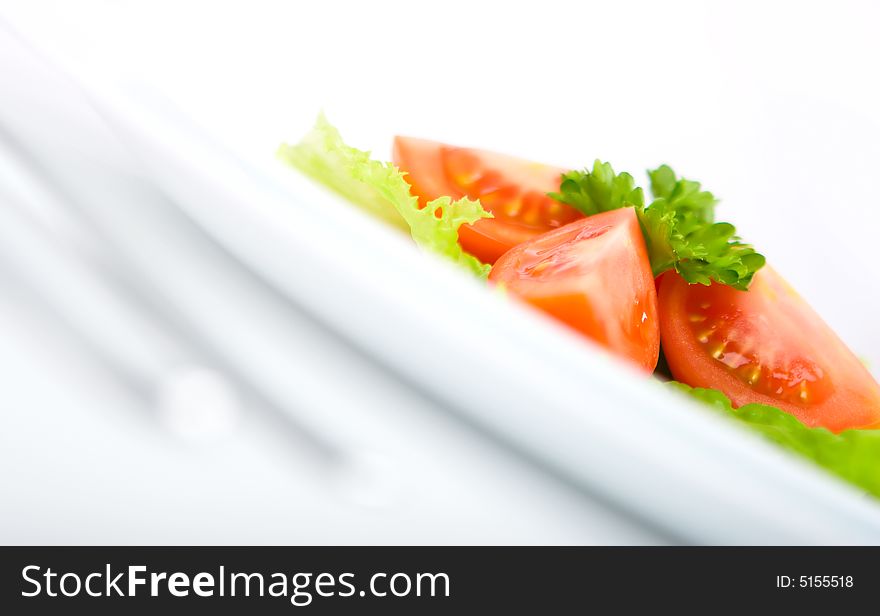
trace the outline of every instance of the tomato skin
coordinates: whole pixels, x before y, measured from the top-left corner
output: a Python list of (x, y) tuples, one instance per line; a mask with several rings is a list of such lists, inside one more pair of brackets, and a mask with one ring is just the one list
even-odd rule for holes
[(578, 211), (547, 196), (551, 192), (559, 190), (562, 169), (483, 150), (455, 147), (427, 140), (397, 136), (394, 142), (393, 158), (395, 165), (408, 174), (406, 178), (422, 205), (435, 198), (448, 195), (454, 199), (465, 197), (480, 200), (483, 207), (495, 216), (491, 219), (482, 219), (471, 225), (463, 225), (459, 230), (459, 240), (465, 250), (485, 263), (493, 263), (512, 247), (582, 217)]
[(660, 340), (655, 284), (639, 224), (633, 208), (624, 208), (582, 219), (518, 245), (499, 258), (488, 277), (491, 282), (503, 285), (507, 291), (548, 314), (646, 371), (651, 373), (657, 364)]
[(513, 247), (524, 242), (528, 241), (541, 233), (513, 224), (509, 224), (493, 219), (481, 219), (472, 224), (462, 225), (459, 229), (459, 241), (465, 251), (473, 255), (484, 263), (493, 264), (505, 253)]
[(740, 291), (721, 285), (690, 285), (674, 272), (666, 273), (660, 283), (659, 299), (661, 339), (664, 353), (674, 378), (691, 386), (717, 389), (725, 393), (736, 407), (750, 403), (771, 405), (790, 413), (809, 427), (822, 426), (836, 433), (850, 428), (880, 428), (880, 387), (865, 367), (821, 318), (775, 271), (766, 266), (755, 275), (750, 291)]

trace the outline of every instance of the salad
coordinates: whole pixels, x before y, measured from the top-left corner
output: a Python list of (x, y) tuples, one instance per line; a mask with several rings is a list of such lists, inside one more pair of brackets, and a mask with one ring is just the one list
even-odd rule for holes
[(407, 137), (395, 137), (393, 162), (373, 160), (369, 153), (346, 145), (337, 130), (321, 115), (313, 128), (298, 144), (280, 146), (278, 157), (381, 220), (408, 233), (419, 247), (448, 259), (470, 274), (551, 316), (641, 370), (705, 403), (707, 407), (748, 427), (880, 498), (880, 386), (860, 360), (751, 245), (740, 240), (733, 225), (715, 220), (716, 197), (697, 182), (683, 178), (665, 164), (648, 172), (648, 196), (629, 173), (619, 173), (600, 159), (582, 170), (562, 169), (501, 154)]

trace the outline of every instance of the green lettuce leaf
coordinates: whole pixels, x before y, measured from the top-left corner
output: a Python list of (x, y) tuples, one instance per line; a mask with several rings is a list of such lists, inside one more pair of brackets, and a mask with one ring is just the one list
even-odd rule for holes
[(788, 413), (774, 407), (760, 404), (748, 404), (734, 409), (730, 400), (722, 393), (713, 389), (692, 388), (679, 382), (670, 382), (669, 385), (687, 393), (724, 415), (732, 417), (781, 446), (811, 460), (819, 466), (875, 496), (880, 498), (880, 430), (849, 430), (835, 434), (823, 428), (809, 428)]
[(342, 196), (374, 216), (410, 233), (417, 246), (448, 258), (479, 277), (486, 278), (491, 267), (464, 252), (458, 240), (458, 228), (463, 224), (469, 224), (492, 215), (483, 209), (479, 202), (465, 198), (454, 201), (446, 196), (429, 202), (426, 207), (420, 208), (417, 197), (413, 196), (402, 172), (391, 163), (372, 160), (370, 153), (346, 145), (337, 129), (330, 124), (322, 114), (318, 118), (314, 127), (300, 142), (294, 145), (281, 144), (277, 154), (279, 158)]
[(756, 252), (752, 246), (741, 242), (732, 224), (714, 221), (714, 210), (718, 201), (710, 192), (702, 191), (699, 183), (677, 177), (671, 168), (665, 165), (649, 172), (653, 201), (645, 207), (643, 190), (637, 186), (629, 173), (616, 174), (610, 164), (595, 160), (592, 170), (574, 171), (563, 174), (559, 193), (550, 193), (550, 197), (574, 207), (588, 216), (623, 207), (635, 207), (638, 214), (654, 276), (673, 269), (690, 283), (709, 284), (714, 281), (743, 290), (747, 289), (754, 275), (765, 263), (764, 257)]

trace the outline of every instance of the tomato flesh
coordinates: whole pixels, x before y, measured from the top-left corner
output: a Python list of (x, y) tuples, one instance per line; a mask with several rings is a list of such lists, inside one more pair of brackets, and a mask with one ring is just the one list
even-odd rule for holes
[(656, 290), (644, 242), (635, 212), (632, 208), (625, 208), (585, 218), (544, 234), (512, 249), (499, 258), (489, 276), (490, 281), (501, 284), (511, 293), (649, 372), (655, 368), (658, 358), (660, 341)]
[(880, 427), (880, 387), (860, 361), (795, 291), (772, 268), (764, 267), (756, 276), (747, 293), (721, 285), (690, 285), (675, 273), (667, 273), (661, 282), (659, 294), (661, 341), (673, 377), (691, 386), (720, 389), (738, 406), (754, 402), (775, 406), (792, 414), (809, 427), (823, 426), (837, 433), (848, 428)]
[(562, 169), (488, 151), (455, 147), (431, 141), (406, 137), (395, 137), (393, 161), (406, 174), (414, 195), (418, 196), (421, 204), (442, 196), (478, 198), (484, 208), (493, 214), (494, 218), (480, 220), (471, 225), (463, 225), (459, 230), (459, 239), (464, 249), (486, 263), (493, 263), (509, 249), (547, 231), (558, 228), (582, 217), (578, 211), (547, 196), (548, 192), (558, 191)]

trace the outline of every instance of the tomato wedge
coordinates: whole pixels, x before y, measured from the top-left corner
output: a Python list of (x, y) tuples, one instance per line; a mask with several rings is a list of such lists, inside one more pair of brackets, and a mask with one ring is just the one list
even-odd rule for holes
[(792, 414), (809, 427), (822, 426), (836, 432), (852, 428), (880, 427), (880, 387), (863, 365), (838, 337), (795, 291), (773, 270), (765, 266), (755, 277), (749, 291), (739, 291), (723, 285), (690, 285), (674, 272), (665, 274), (660, 284), (659, 298), (661, 339), (665, 356), (674, 378), (691, 386), (720, 389), (738, 406), (754, 402), (775, 406)]
[(487, 151), (455, 147), (431, 141), (406, 137), (395, 137), (393, 161), (406, 174), (414, 195), (418, 196), (422, 205), (435, 198), (449, 196), (455, 199), (467, 196), (472, 199), (479, 199), (484, 208), (495, 216), (491, 219), (482, 219), (471, 225), (463, 225), (459, 230), (459, 239), (464, 249), (485, 263), (493, 263), (510, 248), (543, 233), (560, 227), (582, 217), (578, 211), (547, 196), (548, 192), (558, 191), (562, 169)]
[(623, 208), (582, 219), (517, 246), (498, 259), (489, 276), (490, 281), (502, 284), (510, 292), (649, 372), (656, 368), (660, 341), (656, 289), (643, 237), (633, 208)]

